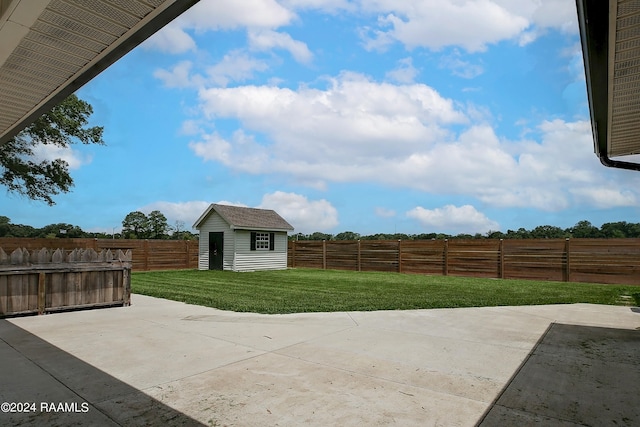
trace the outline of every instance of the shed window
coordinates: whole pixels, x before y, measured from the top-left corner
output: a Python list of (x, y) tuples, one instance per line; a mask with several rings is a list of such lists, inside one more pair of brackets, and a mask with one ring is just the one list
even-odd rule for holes
[(272, 252), (274, 249), (274, 233), (262, 232), (251, 232), (251, 250), (267, 251), (271, 250)]

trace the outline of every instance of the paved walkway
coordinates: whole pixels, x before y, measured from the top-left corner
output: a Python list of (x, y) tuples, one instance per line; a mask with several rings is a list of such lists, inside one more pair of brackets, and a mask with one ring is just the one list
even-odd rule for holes
[(228, 312), (136, 295), (132, 297), (133, 306), (0, 320), (0, 402), (13, 402), (13, 413), (0, 413), (0, 425), (76, 425), (135, 426), (158, 425), (262, 426), (334, 425), (347, 426), (375, 425), (430, 426), (525, 425), (543, 421), (548, 425), (640, 425), (640, 309), (582, 304), (570, 305), (276, 315), (264, 315)]

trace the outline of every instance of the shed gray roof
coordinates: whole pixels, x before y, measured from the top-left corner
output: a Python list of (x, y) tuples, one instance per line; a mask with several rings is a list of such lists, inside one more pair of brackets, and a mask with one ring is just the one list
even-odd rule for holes
[(217, 212), (224, 220), (236, 229), (259, 229), (281, 231), (294, 230), (294, 228), (276, 212), (272, 210), (233, 206), (217, 204), (211, 204), (195, 223), (193, 228), (199, 228), (204, 221), (210, 214), (213, 211)]

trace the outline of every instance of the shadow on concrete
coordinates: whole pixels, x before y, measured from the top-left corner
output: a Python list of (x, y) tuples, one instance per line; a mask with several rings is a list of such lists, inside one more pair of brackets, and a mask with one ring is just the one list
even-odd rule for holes
[(552, 323), (491, 407), (476, 426), (525, 426), (529, 425), (594, 426), (640, 426), (640, 330), (606, 328)]
[(15, 412), (7, 412), (5, 403), (0, 414), (0, 425), (35, 426), (51, 425), (78, 426), (90, 425), (111, 426), (147, 426), (152, 425), (175, 426), (202, 426), (205, 425), (172, 408), (30, 333), (6, 320), (0, 320), (0, 404), (12, 401)]

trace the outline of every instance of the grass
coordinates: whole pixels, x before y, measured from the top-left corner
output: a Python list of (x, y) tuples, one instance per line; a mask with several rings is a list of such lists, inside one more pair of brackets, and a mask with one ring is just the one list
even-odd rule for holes
[(626, 305), (630, 302), (640, 306), (640, 287), (586, 283), (573, 283), (520, 280), (505, 280), (440, 276), (431, 276), (388, 273), (303, 269), (238, 273), (224, 271), (208, 271), (186, 270), (146, 272), (133, 272), (132, 277), (132, 291), (136, 293), (231, 311), (275, 314), (280, 313), (352, 311), (392, 310), (517, 305), (529, 305), (571, 303), (589, 303), (613, 305)]

